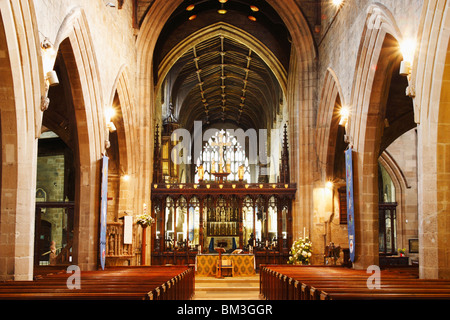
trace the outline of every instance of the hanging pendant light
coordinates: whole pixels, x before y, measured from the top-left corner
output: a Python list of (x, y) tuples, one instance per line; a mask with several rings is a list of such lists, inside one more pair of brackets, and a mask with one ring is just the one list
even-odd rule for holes
[(224, 4), (229, 0), (218, 0), (221, 4), (221, 6), (219, 10), (218, 8), (218, 13), (223, 15), (227, 13), (227, 11), (224, 7)]

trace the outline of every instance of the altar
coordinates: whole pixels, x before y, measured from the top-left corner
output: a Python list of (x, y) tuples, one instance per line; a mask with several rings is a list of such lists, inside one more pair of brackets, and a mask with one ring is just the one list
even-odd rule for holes
[[(251, 276), (256, 274), (255, 256), (252, 254), (221, 254), (222, 260), (231, 260), (233, 265), (233, 273), (235, 277), (244, 276)], [(219, 258), (219, 254), (200, 254), (196, 256), (195, 265), (196, 276), (216, 276), (216, 263)]]

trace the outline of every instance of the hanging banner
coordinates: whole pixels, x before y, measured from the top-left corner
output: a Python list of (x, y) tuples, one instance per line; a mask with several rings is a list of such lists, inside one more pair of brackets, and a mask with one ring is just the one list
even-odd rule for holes
[(107, 201), (108, 179), (108, 164), (109, 158), (103, 155), (102, 162), (102, 170), (101, 193), (100, 228), (100, 258), (102, 270), (104, 270), (105, 266), (106, 252), (106, 235), (107, 213)]
[(124, 234), (123, 243), (126, 244), (132, 244), (133, 230), (133, 216), (124, 216)]
[(347, 189), (346, 187), (347, 195), (347, 211), (348, 233), (349, 247), (350, 255), (350, 259), (353, 263), (355, 259), (355, 235), (354, 214), (353, 179), (353, 167), (352, 152), (354, 151), (350, 147), (345, 153), (346, 175), (346, 181)]

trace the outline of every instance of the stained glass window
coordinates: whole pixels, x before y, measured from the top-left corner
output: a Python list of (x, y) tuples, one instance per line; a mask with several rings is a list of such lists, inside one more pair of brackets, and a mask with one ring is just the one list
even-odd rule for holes
[[(198, 183), (200, 178), (199, 173), (199, 167), (201, 166), (203, 170), (203, 180), (208, 181), (216, 180), (213, 173), (222, 171), (225, 172), (230, 172), (230, 174), (227, 178), (228, 181), (239, 181), (239, 169), (242, 165), (241, 174), (245, 182), (250, 183), (251, 176), (250, 175), (249, 159), (246, 157), (245, 150), (237, 140), (236, 137), (232, 136), (228, 131), (222, 130), (217, 132), (214, 136), (210, 138), (206, 145), (204, 147), (196, 163), (195, 178), (195, 182)], [(221, 157), (223, 157), (223, 161), (221, 161)]]

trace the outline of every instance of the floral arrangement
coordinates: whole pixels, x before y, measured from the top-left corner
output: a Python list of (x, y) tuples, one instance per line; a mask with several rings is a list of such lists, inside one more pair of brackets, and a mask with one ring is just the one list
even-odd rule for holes
[(139, 224), (143, 227), (145, 227), (149, 226), (155, 222), (154, 218), (150, 217), (152, 216), (148, 214), (142, 214), (137, 216), (137, 224)]
[(291, 256), (289, 258), (288, 264), (299, 265), (309, 265), (310, 263), (310, 258), (312, 255), (312, 243), (309, 238), (305, 237), (298, 240), (293, 244), (290, 252)]
[(398, 249), (398, 251), (400, 255), (400, 256), (404, 256), (406, 252), (406, 249), (400, 249), (402, 248)]

